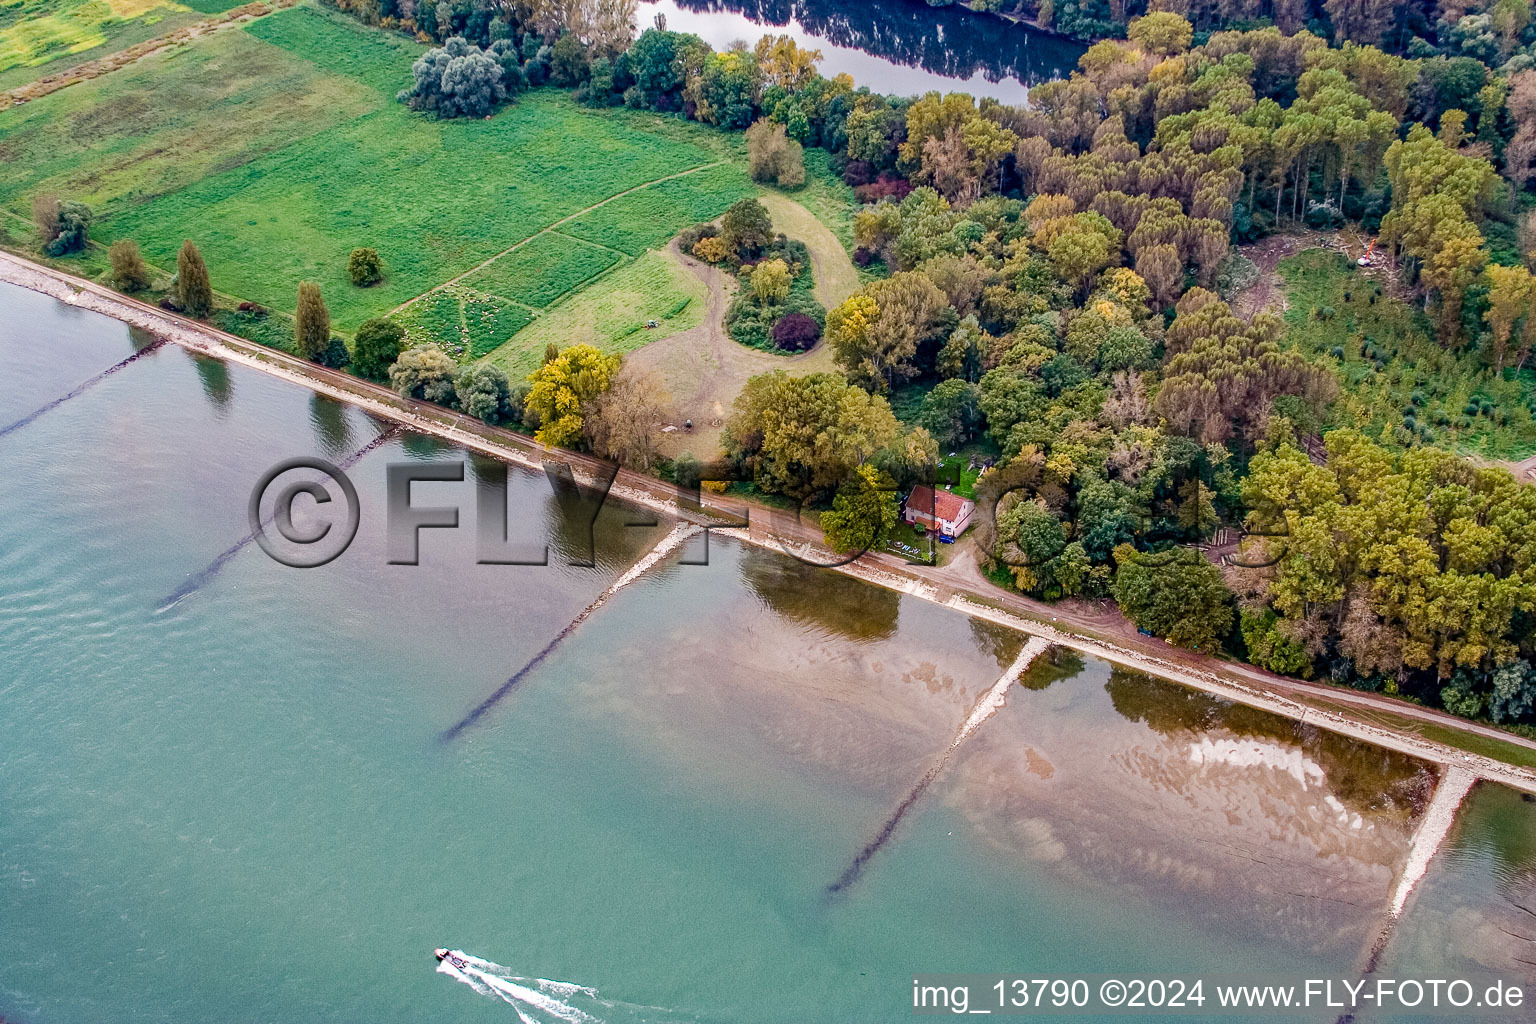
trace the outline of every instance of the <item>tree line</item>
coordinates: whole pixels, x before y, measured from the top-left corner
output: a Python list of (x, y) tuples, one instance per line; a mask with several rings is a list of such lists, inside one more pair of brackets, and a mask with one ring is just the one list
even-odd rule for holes
[[(754, 377), (737, 400), (722, 438), (733, 478), (822, 510), (829, 543), (845, 552), (876, 544), (894, 523), (896, 494), (931, 473), (940, 451), (973, 444), (997, 453), (997, 465), (977, 481), (978, 543), (992, 578), (1041, 598), (1113, 598), (1137, 625), (1189, 647), (1227, 651), (1273, 669), (1393, 691), (1465, 714), (1531, 723), (1536, 599), (1519, 529), (1532, 493), (1507, 475), (1403, 438), (1334, 431), (1313, 442), (1340, 388), (1334, 365), (1289, 347), (1277, 318), (1235, 314), (1229, 289), (1241, 266), (1230, 244), (1296, 225), (1377, 227), (1444, 346), (1481, 352), (1490, 376), (1522, 368), (1536, 334), (1536, 298), (1517, 212), (1536, 152), (1536, 79), (1528, 20), (1494, 32), (1493, 65), (1432, 32), (1432, 51), (1340, 26), (1368, 8), (1326, 3), (1331, 27), (1261, 9), (1277, 25), (1221, 30), (1238, 18), (1193, 5), (1122, 9), (1124, 29), (1090, 47), (1071, 77), (1034, 87), (1027, 107), (956, 94), (890, 98), (817, 71), (818, 55), (781, 36), (723, 52), (658, 24), (630, 41), (622, 4), (442, 1), (424, 26), (421, 7), (375, 8), (376, 17), (445, 44), (419, 61), (403, 99), (443, 117), (471, 111), (426, 94), (498, 74), (501, 86), (560, 83), (587, 104), (656, 110), (752, 133), (757, 176), (792, 183), (810, 146), (866, 201), (855, 219), (856, 257), (873, 278), (824, 318), (838, 372)], [(663, 392), (594, 348), (555, 349), (525, 383), (423, 346), (401, 350), (398, 332), (373, 321), (353, 344), (353, 371), (385, 379), (403, 393), (533, 429), (544, 443), (591, 448), (681, 478), (698, 471), (658, 460), (648, 440)], [(764, 226), (744, 209), (719, 231), (694, 229), (690, 250), (751, 271), (741, 316), (774, 315), (794, 291), (793, 253), (763, 260), (767, 239), (741, 239)], [(1196, 549), (1221, 524), (1243, 524), (1251, 535), (1222, 566)]]

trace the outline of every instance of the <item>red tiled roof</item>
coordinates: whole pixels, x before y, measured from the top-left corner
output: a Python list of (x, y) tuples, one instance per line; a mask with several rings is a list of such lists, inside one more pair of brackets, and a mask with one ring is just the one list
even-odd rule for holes
[(958, 521), (964, 513), (964, 506), (970, 500), (946, 490), (936, 490), (926, 485), (917, 485), (912, 491), (907, 502), (907, 507), (917, 513), (928, 515), (931, 509), (936, 518), (952, 522)]

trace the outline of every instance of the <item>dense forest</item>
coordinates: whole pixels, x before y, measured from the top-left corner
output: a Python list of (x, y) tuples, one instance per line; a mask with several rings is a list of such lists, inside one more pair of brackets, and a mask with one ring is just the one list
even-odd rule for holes
[[(823, 509), (829, 544), (846, 552), (879, 543), (895, 521), (896, 495), (934, 473), (942, 452), (968, 451), (996, 462), (974, 483), (982, 564), (996, 581), (1043, 599), (1112, 598), (1139, 627), (1190, 647), (1223, 651), (1277, 671), (1376, 689), (1515, 726), (1536, 719), (1536, 493), (1504, 469), (1467, 460), (1457, 451), (1484, 426), (1533, 434), (1529, 359), (1536, 334), (1531, 177), (1536, 170), (1536, 62), (1530, 0), (1471, 5), (1310, 2), (1045, 0), (1016, 9), (1052, 28), (1096, 39), (1070, 76), (1035, 86), (1017, 108), (963, 94), (887, 97), (817, 71), (818, 55), (781, 36), (723, 53), (659, 23), (632, 37), (627, 5), (590, 0), (338, 0), (361, 19), (444, 45), (421, 58), (400, 99), (436, 116), (481, 115), (532, 86), (563, 86), (592, 108), (625, 105), (748, 130), (755, 175), (791, 188), (804, 180), (804, 150), (817, 147), (862, 203), (854, 224), (862, 288), (831, 311), (810, 303), (798, 253), (772, 234), (753, 199), (686, 233), (684, 247), (743, 276), (733, 336), (764, 347), (805, 348), (821, 330), (840, 372), (755, 377), (725, 426), (726, 472), (762, 492)], [(643, 430), (584, 429), (582, 403), (612, 426), (617, 360), (560, 351), (510, 396), (530, 427), (559, 410), (559, 440), (650, 467)], [(1256, 271), (1234, 246), (1309, 229), (1315, 242), (1342, 228), (1375, 235), (1390, 265), (1368, 275), (1335, 253), (1303, 265), (1329, 301), (1285, 313), (1233, 308)], [(1364, 392), (1386, 395), (1388, 417), (1355, 422)], [(662, 473), (697, 480), (697, 459), (661, 461)], [(1217, 558), (1205, 546), (1224, 528), (1244, 533)]]

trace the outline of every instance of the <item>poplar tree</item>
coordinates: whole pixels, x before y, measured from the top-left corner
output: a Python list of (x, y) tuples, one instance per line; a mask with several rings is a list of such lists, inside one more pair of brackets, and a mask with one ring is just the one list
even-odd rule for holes
[(178, 296), (183, 311), (194, 318), (205, 318), (212, 310), (213, 298), (209, 274), (205, 263), (194, 243), (189, 239), (184, 241), (178, 256), (177, 266)]
[(299, 283), (296, 314), (295, 341), (296, 351), (305, 358), (316, 361), (324, 354), (330, 343), (330, 317), (322, 298), (319, 285), (308, 281)]

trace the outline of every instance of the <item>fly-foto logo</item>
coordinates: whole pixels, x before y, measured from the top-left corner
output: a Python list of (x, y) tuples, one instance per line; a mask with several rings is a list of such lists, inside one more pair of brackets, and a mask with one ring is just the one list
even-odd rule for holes
[[(247, 515), (252, 536), (271, 559), (294, 568), (312, 568), (328, 564), (346, 551), (358, 533), (362, 512), (359, 491), (345, 470), (320, 458), (293, 458), (271, 467), (257, 481), (248, 500)], [(393, 565), (419, 565), (422, 530), (459, 530), (462, 510), (458, 504), (425, 503), (413, 485), (466, 480), (465, 460), (390, 462), (386, 468), (386, 561)], [(475, 560), (477, 564), (535, 566), (549, 565), (549, 544), (510, 539), (508, 466), (495, 462), (475, 466)], [(596, 525), (618, 474), (618, 466), (604, 463), (588, 482), (579, 480), (568, 462), (549, 461), (542, 464), (555, 498), (570, 553), (567, 565), (591, 567), (596, 564)], [(743, 503), (702, 500), (705, 487), (751, 481), (731, 462), (708, 464), (673, 486), (676, 513), (696, 522), (702, 535), (702, 555), (684, 557), (680, 564), (707, 565), (709, 532), (724, 529), (753, 529), (749, 507)], [(876, 507), (866, 512), (872, 519), (863, 542), (831, 555), (820, 547), (821, 529), (802, 503), (756, 510), (767, 522), (766, 532), (786, 554), (816, 568), (848, 564), (873, 548), (881, 538)], [(642, 508), (630, 508), (625, 527), (656, 527), (659, 520)], [(930, 541), (915, 554), (903, 551), (899, 556), (914, 564), (936, 564), (935, 545)], [(855, 472), (843, 488), (870, 487), (866, 477)], [(931, 486), (917, 491), (932, 505), (934, 492)], [(932, 469), (919, 475), (930, 483), (938, 473)], [(874, 489), (895, 493), (895, 483)], [(933, 519), (933, 508), (919, 509)]]

